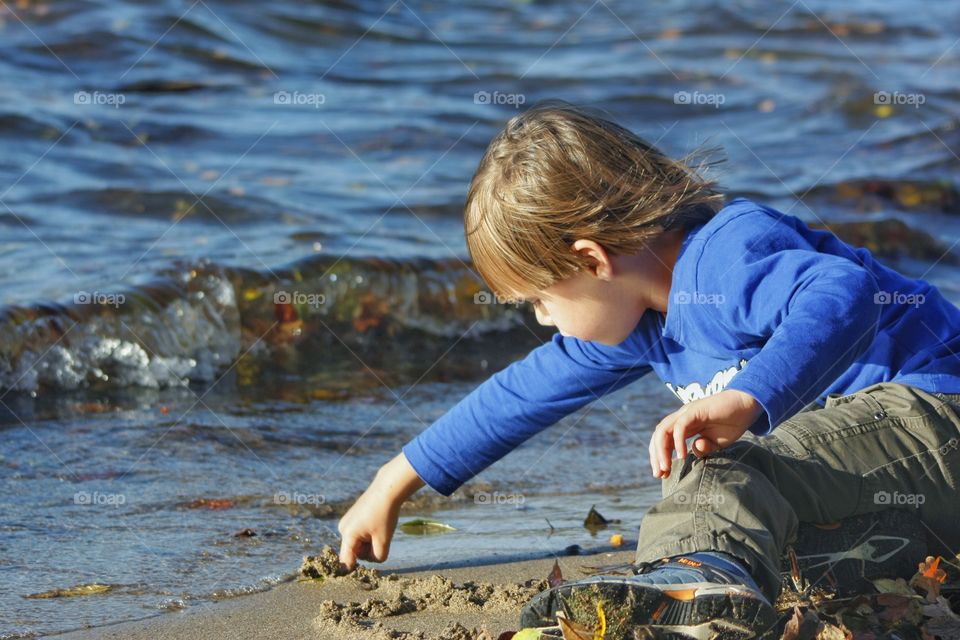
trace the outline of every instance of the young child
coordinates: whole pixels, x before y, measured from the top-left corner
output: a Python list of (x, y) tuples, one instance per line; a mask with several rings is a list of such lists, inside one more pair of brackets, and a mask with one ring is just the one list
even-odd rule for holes
[(724, 204), (713, 184), (623, 128), (589, 110), (551, 100), (514, 117), (490, 144), (471, 183), (465, 209), (466, 238), (475, 266), (496, 295), (531, 301), (540, 323), (558, 328), (551, 340), (485, 381), (380, 469), (372, 483), (340, 521), (342, 563), (352, 568), (358, 559), (385, 561), (402, 502), (425, 483), (445, 496), (519, 444), (576, 409), (653, 371), (684, 404), (657, 424), (648, 449), (653, 475), (664, 479), (664, 497), (641, 521), (634, 576), (592, 576), (540, 594), (523, 610), (523, 626), (555, 625), (555, 611), (586, 589), (626, 606), (631, 623), (661, 625), (678, 634), (708, 623), (737, 637), (759, 637), (774, 623), (781, 553), (795, 537), (799, 522), (825, 523), (893, 507), (917, 509), (935, 551), (953, 557), (960, 546), (960, 529), (955, 524), (960, 487), (960, 311), (926, 281), (907, 278), (825, 231), (810, 230), (801, 220), (741, 197)]

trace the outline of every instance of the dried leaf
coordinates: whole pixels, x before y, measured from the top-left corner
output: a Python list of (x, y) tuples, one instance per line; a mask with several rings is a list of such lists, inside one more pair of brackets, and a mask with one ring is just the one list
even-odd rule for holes
[(413, 535), (428, 535), (432, 534), (445, 533), (456, 530), (454, 527), (438, 521), (426, 519), (416, 519), (400, 524), (399, 527), (405, 533)]
[(926, 595), (926, 600), (931, 603), (936, 602), (940, 595), (940, 585), (944, 583), (946, 579), (946, 572), (940, 568), (941, 556), (936, 557), (928, 556), (925, 561), (920, 563), (918, 567), (918, 571), (910, 581), (910, 585), (923, 591)]
[(584, 521), (584, 527), (591, 530), (595, 530), (603, 528), (611, 524), (616, 524), (621, 521), (617, 519), (608, 519), (604, 517), (595, 509), (595, 505), (593, 505), (587, 515)]
[(40, 593), (27, 595), (26, 598), (33, 599), (46, 599), (64, 597), (72, 597), (94, 595), (105, 593), (112, 589), (111, 585), (94, 584), (84, 584), (62, 589), (56, 589)]
[(802, 592), (806, 589), (795, 550), (792, 546), (788, 546), (787, 551), (790, 564), (790, 575), (793, 587), (798, 592)]
[(557, 587), (564, 583), (564, 579), (558, 562), (556, 559), (553, 567), (547, 578), (548, 583), (551, 588)]
[(852, 633), (847, 630), (843, 627), (839, 627), (832, 624), (826, 623), (816, 636), (816, 640), (848, 640), (853, 637)]
[(595, 636), (594, 630), (586, 625), (575, 622), (567, 618), (562, 611), (557, 611), (557, 620), (564, 640), (594, 640)]
[(795, 606), (793, 615), (787, 623), (780, 640), (816, 640), (818, 632), (822, 626), (819, 618), (813, 610), (808, 609), (802, 613), (799, 606)]
[(878, 592), (882, 594), (895, 594), (913, 597), (917, 593), (901, 578), (894, 579), (886, 578), (880, 578), (872, 581)]
[(274, 317), (277, 322), (282, 323), (288, 323), (297, 321), (299, 319), (296, 310), (292, 304), (284, 302), (275, 302), (274, 307)]
[(877, 617), (882, 621), (890, 623), (899, 623), (905, 620), (913, 624), (919, 624), (922, 619), (922, 609), (920, 605), (921, 598), (915, 594), (910, 596), (892, 593), (876, 595), (876, 603), (883, 608), (877, 612)]

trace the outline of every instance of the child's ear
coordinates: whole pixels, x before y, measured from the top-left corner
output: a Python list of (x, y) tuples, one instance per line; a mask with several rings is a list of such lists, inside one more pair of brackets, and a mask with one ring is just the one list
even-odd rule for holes
[(591, 275), (607, 281), (613, 277), (613, 263), (608, 253), (604, 250), (602, 246), (591, 240), (581, 239), (575, 241), (571, 246), (572, 250), (579, 255)]

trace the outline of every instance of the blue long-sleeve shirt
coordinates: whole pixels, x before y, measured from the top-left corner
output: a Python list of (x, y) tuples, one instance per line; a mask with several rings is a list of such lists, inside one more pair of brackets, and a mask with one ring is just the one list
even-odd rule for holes
[(765, 412), (750, 430), (763, 435), (814, 400), (822, 404), (829, 393), (849, 394), (877, 382), (894, 381), (931, 391), (960, 394), (960, 346), (960, 311), (926, 281), (910, 279), (876, 261), (867, 249), (849, 247), (829, 231), (811, 230), (800, 219), (743, 198), (734, 199), (706, 223), (688, 231), (674, 266), (666, 315), (649, 309), (629, 336), (615, 347), (554, 334), (551, 339), (485, 381), (402, 449), (413, 467), (428, 485), (445, 496), (535, 434), (577, 409), (653, 371), (684, 404), (727, 388), (742, 390), (757, 399)]

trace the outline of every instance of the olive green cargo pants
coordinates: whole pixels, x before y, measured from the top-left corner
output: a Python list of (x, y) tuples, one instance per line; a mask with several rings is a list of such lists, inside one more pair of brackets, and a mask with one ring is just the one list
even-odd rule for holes
[(641, 523), (637, 552), (638, 562), (697, 551), (714, 550), (730, 553), (744, 561), (766, 595), (775, 599), (780, 587), (780, 558), (787, 544), (794, 542), (799, 522), (827, 523), (889, 508), (916, 509), (926, 531), (930, 552), (954, 558), (960, 545), (960, 394), (929, 393), (908, 385), (887, 382), (874, 384), (847, 396), (831, 395), (824, 406), (802, 411), (777, 426), (770, 435), (758, 436), (749, 433), (729, 447), (701, 459), (691, 454), (681, 463), (675, 463), (663, 484), (664, 498), (647, 512)]

